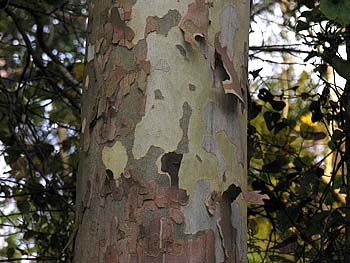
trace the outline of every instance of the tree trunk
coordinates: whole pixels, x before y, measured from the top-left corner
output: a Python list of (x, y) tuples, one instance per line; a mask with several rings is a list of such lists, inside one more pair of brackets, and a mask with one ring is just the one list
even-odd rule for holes
[(240, 193), (240, 188), (245, 189), (247, 168), (246, 149), (246, 110), (248, 37), (250, 0), (133, 0), (115, 1), (102, 0), (89, 2), (88, 38), (82, 113), (82, 131), (80, 169), (77, 188), (77, 233), (75, 241), (75, 262), (200, 262), (246, 262), (246, 206)]

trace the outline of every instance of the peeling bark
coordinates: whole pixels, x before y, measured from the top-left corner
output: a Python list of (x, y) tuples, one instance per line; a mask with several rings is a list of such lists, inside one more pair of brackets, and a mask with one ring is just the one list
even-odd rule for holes
[(246, 188), (246, 109), (245, 100), (247, 80), (247, 41), (249, 25), (249, 1), (211, 1), (199, 0), (163, 1), (147, 0), (96, 1), (90, 0), (89, 5), (88, 37), (82, 112), (82, 133), (77, 191), (76, 236), (74, 262), (157, 262), (161, 263), (190, 262), (202, 263), (245, 262), (246, 240), (246, 208), (244, 200), (237, 190)]
[(209, 7), (205, 0), (195, 0), (194, 2), (188, 5), (188, 12), (183, 18), (180, 25), (180, 29), (184, 32), (184, 37), (185, 41), (189, 43), (195, 49), (198, 45), (197, 41), (199, 37), (206, 39), (208, 36), (208, 28), (210, 23), (209, 16)]

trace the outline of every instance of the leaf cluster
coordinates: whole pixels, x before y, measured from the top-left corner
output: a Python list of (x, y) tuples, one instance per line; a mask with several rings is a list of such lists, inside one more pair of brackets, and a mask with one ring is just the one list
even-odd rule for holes
[[(271, 79), (266, 81), (257, 71), (250, 72), (254, 80), (252, 87), (258, 87), (256, 92), (251, 93), (248, 136), (250, 165), (249, 176), (250, 187), (254, 190), (259, 190), (271, 198), (262, 206), (256, 206), (248, 208), (248, 220), (250, 236), (249, 249), (250, 253), (248, 257), (251, 262), (346, 262), (350, 234), (348, 226), (349, 211), (350, 177), (349, 157), (350, 145), (349, 126), (350, 84), (349, 59), (339, 52), (344, 46), (348, 57), (350, 52), (348, 2), (327, 0), (315, 1), (288, 1), (290, 5), (283, 14), (286, 26), (295, 31), (297, 37), (303, 40), (305, 45), (312, 48), (303, 61), (314, 67), (312, 72), (303, 72), (294, 82), (287, 79)], [(345, 79), (346, 84), (341, 88), (330, 76), (332, 71)], [(317, 74), (316, 80), (310, 76)], [(287, 1), (282, 1), (281, 5), (285, 5)]]
[(6, 236), (2, 242), (4, 244), (0, 250), (0, 258), (13, 261), (23, 259), (49, 260), (56, 262), (70, 262), (71, 248), (68, 241), (73, 229), (76, 172), (78, 160), (77, 155), (80, 125), (80, 105), (86, 14), (86, 2), (81, 0), (61, 1), (42, 0), (36, 1), (11, 0), (1, 4), (0, 17), (0, 46), (1, 50), (0, 65), (0, 131), (1, 153), (6, 162), (5, 172), (0, 178), (0, 224)]

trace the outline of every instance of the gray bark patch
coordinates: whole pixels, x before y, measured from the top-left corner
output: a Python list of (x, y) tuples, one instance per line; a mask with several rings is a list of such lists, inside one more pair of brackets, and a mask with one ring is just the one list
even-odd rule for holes
[(189, 152), (188, 145), (189, 144), (188, 131), (189, 121), (192, 114), (192, 110), (188, 102), (184, 102), (183, 107), (183, 115), (179, 122), (180, 122), (180, 126), (183, 132), (183, 135), (181, 140), (178, 145), (176, 152), (183, 154), (183, 153), (187, 153)]

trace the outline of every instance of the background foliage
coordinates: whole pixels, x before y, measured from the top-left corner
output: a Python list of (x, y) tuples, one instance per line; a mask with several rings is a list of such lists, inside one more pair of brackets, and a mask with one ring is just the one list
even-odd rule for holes
[(71, 246), (69, 241), (73, 227), (78, 143), (80, 124), (80, 111), (81, 81), (83, 68), (84, 32), (87, 12), (84, 1), (56, 1), (48, 0), (42, 1), (13, 0), (9, 1), (0, 1), (0, 33), (1, 54), (0, 59), (0, 137), (2, 153), (7, 165), (0, 179), (0, 220), (2, 238), (0, 245), (0, 258), (7, 262), (24, 258), (54, 262), (69, 261), (71, 256)]
[[(255, 19), (254, 14), (265, 14), (265, 19), (280, 14), (280, 24), (281, 28), (279, 40), (269, 39), (260, 47), (251, 47), (251, 56), (262, 60), (261, 51), (282, 57), (282, 64), (274, 67), (276, 73), (268, 76), (262, 76), (259, 69), (252, 70), (249, 138), (250, 142), (250, 187), (270, 196), (263, 206), (250, 207), (249, 212), (250, 237), (249, 262), (350, 262), (348, 254), (349, 248), (350, 191), (349, 149), (350, 87), (349, 56), (350, 52), (349, 7), (348, 1), (310, 1), (300, 0), (298, 1), (258, 2), (253, 9), (253, 24)], [(290, 43), (292, 38), (295, 44)]]
[[(349, 3), (345, 0), (254, 0), (252, 8), (251, 33), (260, 43), (252, 43), (250, 49), (250, 79), (249, 128), (249, 187), (268, 195), (270, 199), (261, 206), (252, 205), (248, 210), (249, 238), (248, 262), (350, 262), (346, 255), (350, 248), (350, 167), (350, 137), (349, 133), (350, 115), (350, 48)], [(0, 138), (2, 155), (6, 162), (5, 172), (0, 176), (0, 262), (18, 261), (25, 259), (48, 262), (70, 262), (74, 235), (75, 180), (78, 161), (77, 155), (80, 124), (80, 104), (86, 17), (87, 13), (85, 0), (0, 0)]]

